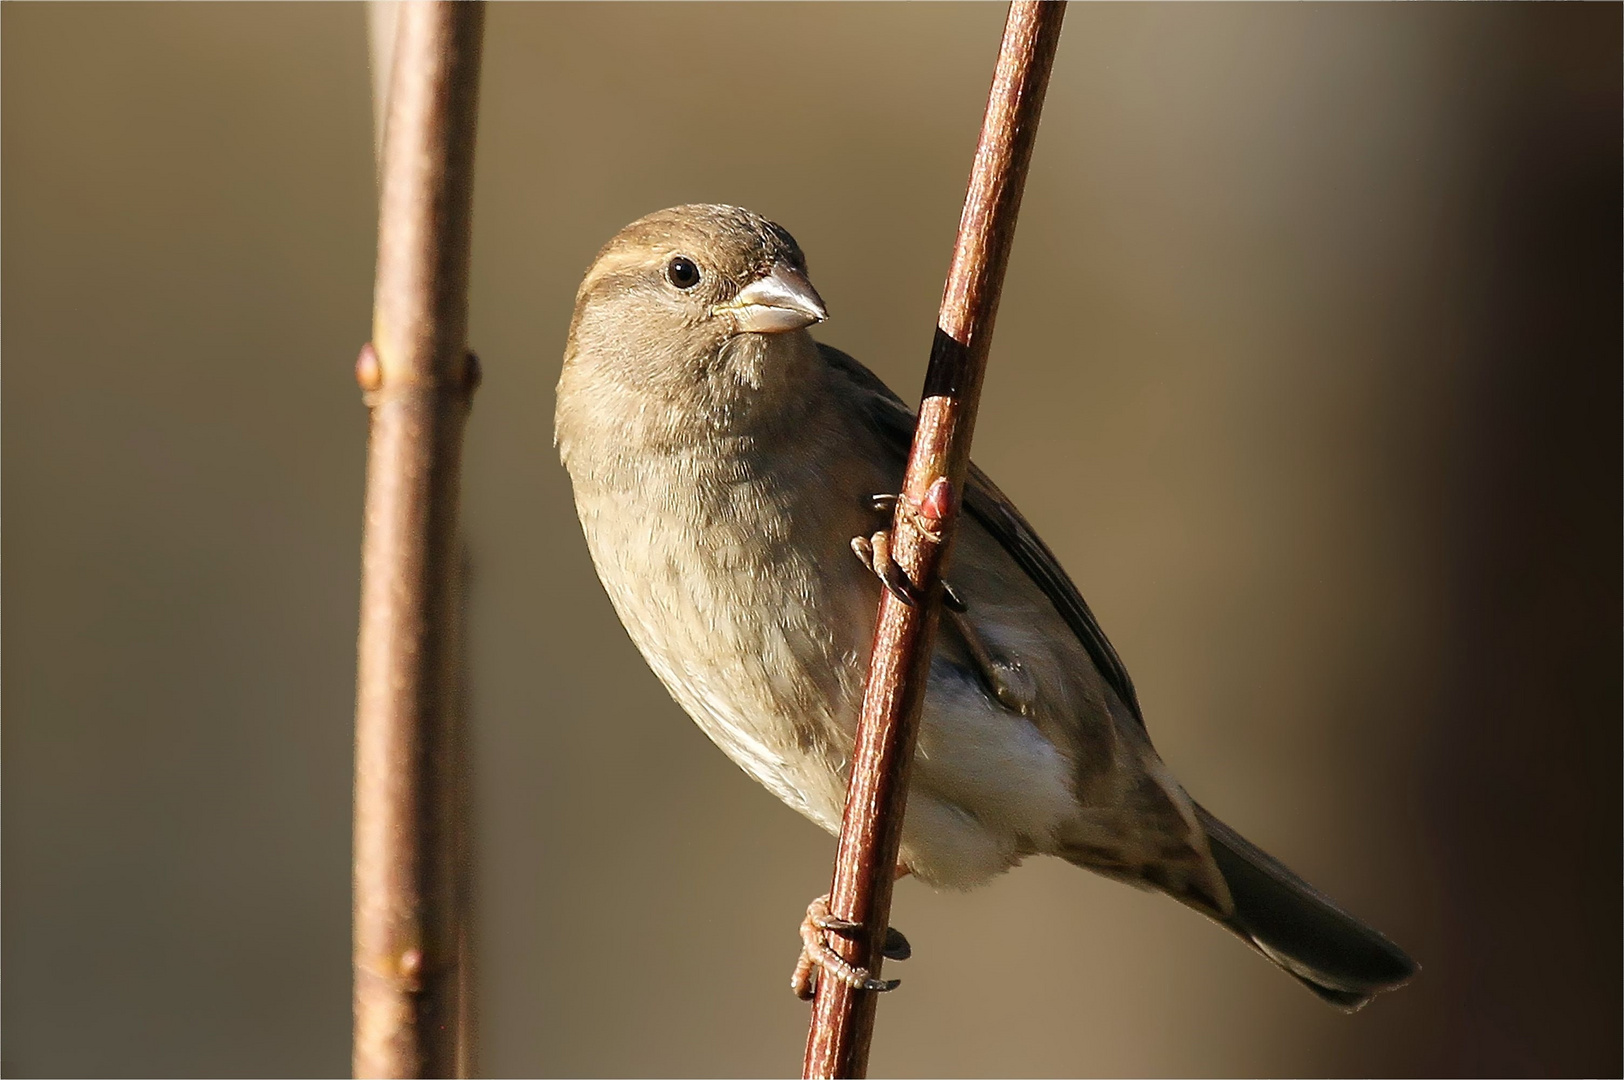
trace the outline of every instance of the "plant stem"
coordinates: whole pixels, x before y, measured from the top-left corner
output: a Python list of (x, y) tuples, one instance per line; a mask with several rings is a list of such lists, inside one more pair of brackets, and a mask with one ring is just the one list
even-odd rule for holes
[[(932, 347), (919, 418), (892, 529), (892, 555), (926, 599), (913, 607), (882, 589), (872, 659), (865, 690), (831, 893), (831, 912), (862, 925), (866, 933), (832, 941), (846, 962), (878, 974), (900, 845), (909, 769), (913, 758), (939, 609), (941, 570), (951, 546), (991, 336), (1043, 100), (1065, 10), (1064, 2), (1017, 0), (1010, 7)], [(865, 1076), (877, 996), (825, 977), (819, 980), (803, 1067), (805, 1078)]]
[(357, 699), (354, 849), (354, 1073), (361, 1078), (451, 1075), (457, 1065), (459, 919), (455, 867), (456, 738), (455, 596), (458, 483), (463, 426), (479, 370), (466, 345), (474, 135), (484, 5), (414, 0), (398, 9), (381, 174), (379, 241), (372, 343), (364, 349), (356, 370), (371, 412), (364, 529)]

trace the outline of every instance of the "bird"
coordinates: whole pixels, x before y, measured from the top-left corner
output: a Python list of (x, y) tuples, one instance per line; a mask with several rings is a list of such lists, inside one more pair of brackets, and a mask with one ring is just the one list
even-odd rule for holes
[[(907, 598), (908, 581), (886, 557), (884, 528), (901, 483), (916, 414), (867, 367), (808, 332), (829, 317), (798, 244), (782, 226), (737, 205), (693, 204), (661, 210), (629, 223), (600, 250), (577, 290), (556, 396), (555, 439), (595, 570), (630, 638), (674, 699), (733, 762), (785, 803), (832, 834), (839, 830), (881, 588)], [(1051, 856), (1140, 888), (1163, 892), (1220, 924), (1335, 1008), (1353, 1012), (1419, 970), (1411, 958), (1193, 801), (1153, 748), (1132, 680), (1076, 586), (1026, 519), (983, 471), (971, 464), (962, 502), (908, 789), (898, 869), (938, 889), (983, 885), (1030, 856)], [(874, 991), (896, 986), (840, 959), (826, 935), (853, 931), (820, 897), (808, 907), (793, 988), (805, 998), (821, 976)], [(906, 938), (888, 930), (885, 955), (906, 957)]]

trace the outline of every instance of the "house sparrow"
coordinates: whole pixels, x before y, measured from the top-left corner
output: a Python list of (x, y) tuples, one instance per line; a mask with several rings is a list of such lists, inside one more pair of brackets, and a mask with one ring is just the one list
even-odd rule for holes
[[(798, 244), (783, 228), (744, 208), (691, 204), (661, 211), (629, 224), (603, 248), (579, 287), (557, 392), (556, 439), (596, 570), (631, 638), (674, 698), (729, 757), (779, 798), (833, 834), (840, 826), (880, 587), (907, 588), (870, 540), (889, 519), (883, 494), (899, 490), (915, 419), (903, 402), (855, 359), (813, 340), (807, 328), (827, 318)], [(1396, 946), (1346, 913), (1190, 799), (1152, 748), (1130, 678), (1076, 588), (1018, 510), (972, 465), (948, 577), (951, 608), (940, 624), (909, 789), (899, 868), (936, 887), (969, 888), (1036, 854), (1050, 855), (1134, 885), (1160, 890), (1222, 924), (1335, 1007), (1352, 1010), (1410, 978), (1417, 966)], [(815, 902), (804, 931), (801, 990), (811, 964), (854, 985), (889, 989), (831, 954), (821, 934), (845, 928)], [(906, 950), (894, 934), (887, 953)]]

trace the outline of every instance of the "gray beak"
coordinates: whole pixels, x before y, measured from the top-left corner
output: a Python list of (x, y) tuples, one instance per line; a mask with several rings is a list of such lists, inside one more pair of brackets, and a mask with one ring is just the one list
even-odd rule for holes
[(827, 310), (821, 298), (803, 273), (784, 262), (777, 262), (767, 274), (750, 283), (730, 302), (717, 307), (716, 311), (733, 313), (740, 332), (780, 333), (804, 328), (827, 318)]

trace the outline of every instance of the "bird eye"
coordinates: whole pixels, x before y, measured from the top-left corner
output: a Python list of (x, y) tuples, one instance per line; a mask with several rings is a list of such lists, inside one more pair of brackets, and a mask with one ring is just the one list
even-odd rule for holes
[(666, 273), (669, 281), (676, 287), (684, 290), (689, 289), (698, 284), (701, 278), (700, 270), (694, 262), (684, 256), (676, 256), (669, 262)]

